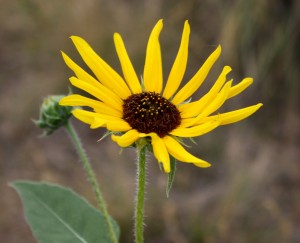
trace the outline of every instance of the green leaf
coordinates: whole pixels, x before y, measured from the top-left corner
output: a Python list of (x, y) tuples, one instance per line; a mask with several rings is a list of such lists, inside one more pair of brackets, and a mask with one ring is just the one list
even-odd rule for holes
[(170, 161), (171, 169), (169, 174), (168, 175), (168, 181), (167, 185), (166, 192), (167, 197), (169, 197), (169, 195), (171, 188), (173, 184), (174, 179), (176, 170), (176, 163), (177, 163), (175, 158), (172, 156), (170, 156)]
[[(40, 243), (80, 243), (111, 242), (106, 224), (102, 213), (92, 206), (83, 198), (70, 189), (65, 188), (57, 185), (46, 183), (38, 183), (26, 181), (17, 181), (10, 184), (21, 197), (24, 207), (26, 219), (30, 226), (35, 236)], [(117, 237), (119, 238), (120, 232), (119, 227), (115, 221), (111, 218)]]

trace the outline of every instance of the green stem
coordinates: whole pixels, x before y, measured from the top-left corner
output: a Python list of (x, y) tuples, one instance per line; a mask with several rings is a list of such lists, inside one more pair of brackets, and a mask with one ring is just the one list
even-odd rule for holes
[(144, 215), (144, 201), (145, 193), (146, 171), (146, 148), (147, 147), (142, 144), (137, 143), (138, 153), (137, 177), (137, 193), (136, 197), (135, 214), (135, 242), (138, 243), (143, 243), (144, 241), (143, 231), (144, 229), (144, 221), (143, 223)]
[(104, 200), (103, 196), (100, 190), (99, 185), (86, 153), (82, 145), (78, 135), (76, 131), (70, 122), (69, 121), (66, 125), (66, 129), (71, 138), (72, 141), (76, 149), (80, 159), (87, 174), (89, 182), (91, 183), (94, 193), (95, 193), (98, 206), (101, 211), (102, 212), (106, 222), (111, 240), (113, 243), (117, 243), (118, 241), (115, 232), (113, 228), (112, 222), (107, 210), (106, 204)]

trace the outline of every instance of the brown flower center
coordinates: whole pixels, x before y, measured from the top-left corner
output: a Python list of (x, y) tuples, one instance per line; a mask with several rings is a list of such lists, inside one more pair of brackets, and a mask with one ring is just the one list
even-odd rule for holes
[(123, 119), (130, 124), (133, 129), (135, 129), (141, 133), (149, 133), (153, 132), (157, 134), (161, 137), (163, 137), (180, 125), (181, 121), (180, 113), (174, 104), (173, 104), (163, 97), (157, 93), (153, 92), (143, 92), (138, 94), (134, 94), (130, 96), (124, 101), (123, 108)]

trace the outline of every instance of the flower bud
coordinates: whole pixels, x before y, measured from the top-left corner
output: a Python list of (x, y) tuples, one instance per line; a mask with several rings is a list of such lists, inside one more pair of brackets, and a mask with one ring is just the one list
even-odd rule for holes
[(53, 95), (46, 98), (45, 98), (40, 109), (40, 113), (39, 120), (34, 121), (36, 125), (40, 128), (45, 130), (45, 135), (49, 135), (51, 134), (60, 127), (66, 125), (68, 121), (72, 114), (71, 112), (73, 108), (74, 107), (64, 106), (60, 106), (59, 103), (60, 99), (64, 97), (63, 95)]

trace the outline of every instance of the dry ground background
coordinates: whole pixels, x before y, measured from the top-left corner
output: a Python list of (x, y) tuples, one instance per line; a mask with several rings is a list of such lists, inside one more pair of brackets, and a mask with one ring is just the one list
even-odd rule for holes
[[(198, 95), (205, 91), (225, 64), (231, 65), (236, 82), (246, 76), (254, 76), (255, 82), (247, 91), (229, 102), (225, 109), (242, 107), (260, 102), (264, 103), (263, 108), (252, 117), (240, 123), (222, 127), (211, 133), (195, 140), (198, 144), (189, 150), (214, 164), (210, 169), (201, 169), (185, 164), (179, 164), (173, 189), (169, 199), (165, 198), (166, 175), (159, 171), (156, 161), (150, 155), (148, 165), (148, 182), (146, 208), (146, 242), (196, 242), (202, 243), (229, 242), (233, 243), (246, 242), (300, 242), (300, 136), (299, 132), (300, 116), (299, 106), (300, 84), (299, 74), (300, 54), (300, 2), (296, 0), (202, 0), (170, 1), (148, 0), (123, 1), (119, 0), (70, 0), (66, 1), (18, 0), (7, 1), (0, 0), (0, 190), (0, 241), (5, 243), (36, 242), (24, 219), (21, 203), (15, 192), (7, 184), (15, 179), (27, 179), (57, 183), (70, 187), (94, 203), (94, 198), (74, 151), (63, 128), (47, 138), (39, 138), (41, 131), (31, 122), (31, 118), (37, 118), (39, 107), (44, 97), (50, 94), (68, 93), (68, 77), (72, 74), (63, 63), (59, 50), (63, 50), (76, 60), (81, 60), (69, 38), (72, 34), (80, 35), (90, 42), (100, 55), (114, 67), (120, 71), (111, 36), (116, 31), (122, 34), (137, 71), (142, 73), (146, 43), (151, 29), (159, 18), (164, 18), (164, 28), (161, 38), (165, 75), (170, 68), (178, 47), (184, 20), (189, 19), (192, 31), (191, 35), (190, 52), (186, 80), (195, 72), (217, 44), (221, 44), (224, 52)], [(105, 130), (91, 130), (86, 126), (73, 120), (87, 149), (109, 205), (109, 210), (121, 225), (121, 242), (132, 242), (133, 197), (135, 192), (135, 152), (129, 149), (118, 155), (119, 148), (108, 138), (100, 143), (96, 142)]]

